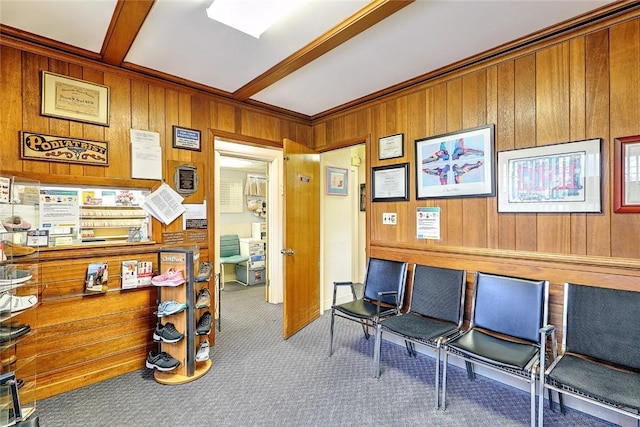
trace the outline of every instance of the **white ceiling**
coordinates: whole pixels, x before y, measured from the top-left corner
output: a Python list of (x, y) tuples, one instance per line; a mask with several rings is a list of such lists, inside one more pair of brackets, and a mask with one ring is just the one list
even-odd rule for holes
[[(497, 1), (417, 0), (306, 65), (251, 96), (253, 100), (306, 115), (313, 116), (373, 93), (382, 90), (603, 6), (612, 2), (604, 0), (515, 0)], [(227, 92), (231, 97), (234, 92), (310, 43), (369, 3), (365, 0), (316, 0), (265, 32), (258, 40), (207, 18), (205, 9), (212, 0), (157, 0), (153, 5), (123, 61)], [(0, 24), (100, 54), (116, 6), (117, 0), (0, 0)]]

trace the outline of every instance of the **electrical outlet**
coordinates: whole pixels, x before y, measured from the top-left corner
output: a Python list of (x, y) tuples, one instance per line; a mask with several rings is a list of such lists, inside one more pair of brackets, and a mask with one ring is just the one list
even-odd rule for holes
[(395, 213), (383, 213), (383, 224), (386, 225), (396, 225), (397, 223), (397, 214)]

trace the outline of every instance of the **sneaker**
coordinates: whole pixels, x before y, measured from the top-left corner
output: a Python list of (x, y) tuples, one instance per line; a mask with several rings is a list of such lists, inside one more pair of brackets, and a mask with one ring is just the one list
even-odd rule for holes
[(146, 368), (156, 369), (160, 371), (170, 371), (176, 368), (180, 365), (180, 362), (167, 353), (165, 352), (158, 352), (154, 350), (150, 351), (146, 360)]
[(205, 288), (203, 288), (198, 291), (195, 306), (195, 308), (199, 309), (209, 307), (210, 305), (210, 293), (209, 289)]
[(13, 313), (21, 311), (34, 306), (38, 302), (38, 298), (34, 295), (24, 296), (18, 296), (12, 295), (8, 293), (3, 293), (5, 294), (0, 295), (0, 314), (10, 313), (9, 312)]
[(205, 340), (201, 341), (197, 352), (195, 358), (196, 362), (202, 362), (208, 360), (209, 360), (209, 352), (210, 348), (208, 339), (203, 339)]
[(174, 268), (169, 268), (166, 272), (160, 275), (156, 276), (151, 279), (152, 284), (156, 286), (178, 286), (185, 283), (185, 279), (183, 275), (182, 270), (174, 271)]
[(30, 325), (26, 324), (5, 324), (0, 325), (0, 343), (4, 343), (18, 338), (26, 334), (31, 331)]
[(207, 262), (201, 262), (199, 267), (199, 271), (197, 276), (196, 279), (197, 282), (204, 282), (209, 280), (210, 279), (211, 271), (211, 263)]
[(159, 317), (163, 317), (175, 314), (180, 312), (187, 308), (187, 304), (180, 303), (174, 300), (169, 300), (161, 302), (158, 308), (157, 315)]
[(153, 341), (162, 341), (166, 343), (175, 343), (181, 340), (184, 336), (184, 334), (177, 331), (173, 323), (168, 322), (163, 326), (160, 322), (157, 326), (153, 334)]
[(19, 231), (28, 230), (31, 228), (31, 224), (24, 220), (19, 216), (11, 216), (2, 222), (3, 226), (9, 231)]
[(36, 251), (33, 247), (25, 246), (18, 244), (6, 240), (2, 242), (4, 247), (4, 251), (6, 255), (16, 257), (24, 256), (32, 254)]
[(211, 329), (212, 319), (211, 313), (208, 311), (203, 313), (197, 323), (196, 330), (196, 335), (208, 335)]
[(31, 279), (33, 274), (28, 270), (21, 270), (14, 267), (16, 266), (0, 266), (0, 292), (4, 292), (22, 286), (23, 283)]

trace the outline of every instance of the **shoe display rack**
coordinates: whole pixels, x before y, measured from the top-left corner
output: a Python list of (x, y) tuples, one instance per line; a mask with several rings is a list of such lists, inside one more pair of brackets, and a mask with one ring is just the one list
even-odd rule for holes
[(149, 352), (146, 362), (146, 367), (155, 369), (154, 377), (157, 382), (171, 385), (180, 384), (196, 380), (208, 372), (212, 366), (209, 357), (209, 337), (212, 321), (208, 303), (202, 294), (202, 282), (196, 282), (200, 264), (198, 247), (190, 249), (168, 249), (158, 251), (158, 267), (161, 274), (152, 278), (152, 284), (158, 288), (158, 321), (153, 337), (158, 343), (158, 350)]
[(40, 187), (39, 182), (10, 176), (0, 176), (0, 374), (0, 426), (8, 426), (20, 423), (28, 419), (37, 420), (34, 414), (36, 406), (36, 361), (37, 335), (34, 330), (37, 323), (37, 307), (40, 297), (38, 251), (39, 239), (42, 234), (38, 232)]

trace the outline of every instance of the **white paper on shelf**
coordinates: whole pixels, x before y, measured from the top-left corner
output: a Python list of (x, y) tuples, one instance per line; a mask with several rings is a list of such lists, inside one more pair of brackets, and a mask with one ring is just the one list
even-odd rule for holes
[(185, 208), (182, 204), (184, 198), (164, 182), (156, 191), (145, 197), (145, 201), (142, 205), (142, 208), (157, 219), (165, 224), (169, 224), (172, 222), (185, 212)]

